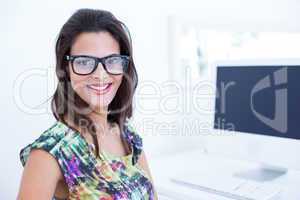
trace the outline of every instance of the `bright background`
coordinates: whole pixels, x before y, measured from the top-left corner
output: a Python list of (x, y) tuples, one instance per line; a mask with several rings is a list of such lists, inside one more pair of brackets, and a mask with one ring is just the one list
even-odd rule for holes
[[(162, 1), (155, 0), (149, 1), (119, 1), (115, 0), (103, 1), (53, 0), (49, 1), (19, 0), (5, 1), (1, 0), (1, 15), (0, 22), (1, 26), (0, 49), (2, 74), (0, 87), (2, 92), (1, 97), (1, 110), (3, 114), (1, 118), (2, 132), (0, 166), (0, 199), (15, 199), (18, 190), (22, 169), (19, 159), (19, 150), (32, 141), (44, 130), (54, 122), (50, 109), (40, 114), (29, 114), (17, 105), (14, 85), (20, 76), (26, 77), (26, 72), (35, 69), (37, 73), (43, 73), (39, 76), (34, 76), (23, 81), (20, 95), (28, 107), (35, 107), (50, 97), (55, 87), (55, 80), (52, 75), (54, 66), (54, 46), (56, 37), (62, 25), (76, 9), (85, 7), (109, 10), (128, 25), (133, 39), (134, 56), (140, 81), (136, 97), (136, 108), (134, 120), (137, 129), (144, 138), (145, 149), (151, 163), (151, 158), (158, 158), (163, 155), (167, 155), (199, 146), (202, 142), (201, 136), (193, 137), (184, 136), (177, 134), (165, 133), (184, 119), (192, 120), (197, 118), (197, 113), (186, 113), (168, 114), (162, 111), (159, 105), (159, 91), (163, 89), (163, 84), (169, 77), (172, 66), (169, 66), (168, 19), (170, 15), (198, 20), (205, 25), (209, 25), (211, 21), (226, 24), (230, 23), (232, 27), (243, 27), (248, 23), (260, 27), (269, 26), (281, 31), (300, 30), (299, 21), (300, 0), (246, 0), (242, 1), (234, 0), (220, 1), (222, 0), (174, 1), (170, 0)], [(145, 99), (137, 98), (148, 92), (151, 94)], [(141, 85), (152, 85), (150, 92)], [(47, 109), (47, 104), (40, 107)], [(176, 131), (181, 127), (175, 127)]]

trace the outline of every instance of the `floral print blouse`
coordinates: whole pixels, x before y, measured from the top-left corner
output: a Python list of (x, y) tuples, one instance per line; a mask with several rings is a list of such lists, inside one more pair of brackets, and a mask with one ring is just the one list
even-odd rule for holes
[(142, 151), (143, 146), (142, 139), (129, 123), (124, 123), (124, 130), (121, 135), (131, 148), (131, 154), (124, 156), (116, 156), (104, 151), (100, 151), (100, 157), (96, 157), (92, 150), (93, 150), (82, 135), (62, 122), (56, 121), (51, 127), (46, 130), (32, 143), (21, 149), (20, 154), (20, 159), (23, 166), (25, 165), (31, 150), (37, 148), (42, 149), (54, 156), (58, 163), (68, 187), (69, 193), (68, 200), (154, 200), (154, 191), (153, 186), (147, 174), (137, 163), (138, 158)]

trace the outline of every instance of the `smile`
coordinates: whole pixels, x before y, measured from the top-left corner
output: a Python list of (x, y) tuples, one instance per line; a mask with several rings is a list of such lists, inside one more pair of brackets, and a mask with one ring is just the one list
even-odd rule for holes
[(107, 93), (110, 89), (112, 85), (112, 83), (108, 83), (104, 84), (95, 84), (87, 85), (88, 88), (95, 92), (97, 93), (95, 94), (103, 94)]

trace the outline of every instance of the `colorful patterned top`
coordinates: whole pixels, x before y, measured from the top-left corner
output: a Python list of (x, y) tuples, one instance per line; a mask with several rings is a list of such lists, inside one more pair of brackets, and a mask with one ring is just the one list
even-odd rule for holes
[(101, 150), (100, 157), (96, 157), (90, 146), (82, 135), (65, 124), (57, 120), (50, 128), (45, 131), (32, 143), (23, 148), (20, 152), (20, 159), (24, 167), (31, 150), (37, 148), (42, 149), (54, 156), (58, 162), (63, 175), (68, 186), (69, 194), (68, 200), (154, 200), (154, 191), (153, 186), (147, 174), (137, 163), (138, 158), (142, 151), (142, 139), (129, 123), (124, 123), (124, 131), (120, 134), (131, 147), (131, 154), (121, 157), (113, 155)]

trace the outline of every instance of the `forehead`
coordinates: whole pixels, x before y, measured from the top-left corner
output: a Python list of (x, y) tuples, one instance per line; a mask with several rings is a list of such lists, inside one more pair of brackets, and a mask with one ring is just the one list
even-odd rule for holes
[(120, 54), (120, 48), (118, 43), (109, 32), (85, 32), (80, 34), (76, 37), (76, 38), (71, 48), (71, 55), (88, 55), (92, 56), (101, 57), (107, 56), (111, 54)]

